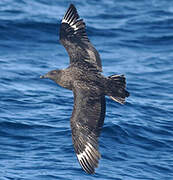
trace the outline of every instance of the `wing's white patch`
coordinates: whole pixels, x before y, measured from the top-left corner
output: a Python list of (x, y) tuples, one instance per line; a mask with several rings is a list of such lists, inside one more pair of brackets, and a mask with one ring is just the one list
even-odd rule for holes
[[(102, 158), (101, 157), (100, 153), (89, 143), (88, 144), (89, 148), (90, 146), (90, 150), (91, 150), (94, 152), (98, 159)], [(91, 152), (92, 151), (90, 151), (90, 152)]]
[(77, 155), (79, 161), (80, 163), (80, 159), (81, 161), (84, 157), (85, 158), (89, 161), (89, 158), (87, 154), (92, 154), (92, 150), (90, 150), (94, 148), (88, 143), (87, 144), (85, 147), (84, 151), (82, 153), (78, 154)]
[(68, 21), (63, 18), (62, 23), (68, 23)]
[(91, 174), (95, 173), (94, 168), (98, 167), (97, 166), (97, 163), (95, 164), (94, 165), (93, 160), (91, 155), (92, 153), (94, 157), (95, 153), (95, 151), (96, 151), (93, 146), (89, 143), (87, 143), (83, 152), (79, 154), (77, 154), (77, 157), (81, 166), (82, 166), (84, 170), (90, 174)]
[(63, 18), (62, 23), (66, 23), (70, 25), (74, 30), (75, 31), (79, 29), (77, 28), (76, 23), (75, 25), (73, 20), (70, 24), (69, 21)]

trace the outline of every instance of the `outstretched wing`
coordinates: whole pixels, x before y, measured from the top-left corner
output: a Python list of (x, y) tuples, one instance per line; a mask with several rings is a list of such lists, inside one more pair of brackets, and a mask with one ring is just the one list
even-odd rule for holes
[(100, 154), (98, 150), (98, 139), (100, 132), (102, 126), (103, 126), (105, 115), (105, 96), (100, 93), (98, 89), (93, 87), (85, 86), (85, 84), (76, 84), (74, 90), (73, 88), (74, 98), (74, 106), (72, 115), (71, 120), (72, 138), (75, 151), (79, 162), (81, 166), (87, 173), (92, 174), (95, 172), (95, 169), (98, 165), (98, 161), (100, 158)]
[(73, 63), (77, 61), (87, 61), (91, 63), (100, 71), (102, 71), (102, 67), (100, 57), (97, 51), (93, 46), (89, 40), (87, 36), (85, 28), (85, 24), (83, 20), (78, 18), (80, 17), (79, 16), (75, 7), (73, 4), (71, 4), (63, 18), (62, 21), (60, 28), (60, 41), (67, 51), (69, 55), (70, 59), (70, 63)]

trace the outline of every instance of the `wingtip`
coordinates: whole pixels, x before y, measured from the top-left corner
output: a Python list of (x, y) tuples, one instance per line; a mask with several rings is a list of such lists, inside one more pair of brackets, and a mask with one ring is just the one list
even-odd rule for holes
[(69, 7), (67, 11), (68, 11), (72, 9), (77, 12), (77, 10), (74, 4), (71, 3), (69, 6)]
[(74, 18), (77, 19), (79, 18), (79, 16), (76, 8), (74, 4), (70, 4), (69, 7), (66, 12), (62, 20), (62, 24), (63, 23), (71, 24), (72, 22), (73, 20), (74, 22)]
[(69, 6), (69, 8), (75, 8), (75, 5), (71, 3)]
[(79, 162), (84, 171), (88, 174), (95, 174), (95, 168), (99, 167), (98, 166), (99, 160), (101, 156), (100, 155), (99, 151), (93, 147), (90, 143), (86, 143), (88, 144), (86, 145), (84, 150), (82, 150), (84, 151), (78, 154), (77, 152), (76, 154)]

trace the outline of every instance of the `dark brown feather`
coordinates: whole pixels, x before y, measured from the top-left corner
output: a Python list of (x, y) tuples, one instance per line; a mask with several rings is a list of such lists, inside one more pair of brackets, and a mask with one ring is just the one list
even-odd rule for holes
[(70, 57), (70, 63), (74, 63), (77, 61), (87, 61), (91, 63), (100, 71), (102, 71), (102, 67), (100, 58), (99, 54), (95, 48), (93, 46), (89, 40), (86, 33), (86, 30), (84, 21), (81, 19), (79, 19), (79, 16), (75, 7), (71, 4), (63, 18), (62, 21), (60, 28), (60, 41), (67, 51)]

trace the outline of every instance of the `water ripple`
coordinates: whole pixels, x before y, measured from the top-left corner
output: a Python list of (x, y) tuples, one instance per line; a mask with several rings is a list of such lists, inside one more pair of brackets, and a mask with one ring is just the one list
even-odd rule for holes
[(38, 77), (52, 69), (68, 67), (69, 59), (65, 50), (59, 43), (59, 33), (60, 21), (67, 7), (71, 1), (40, 0), (36, 1), (16, 0), (1, 0), (0, 5), (0, 33), (1, 39), (0, 64), (1, 68), (0, 79), (0, 146), (0, 179), (7, 180), (32, 180), (77, 179), (101, 179), (134, 180), (138, 179), (145, 180), (172, 180), (173, 174), (173, 160), (172, 156), (173, 150), (173, 125), (172, 121), (173, 113), (172, 79), (173, 75), (172, 51), (173, 35), (172, 29), (173, 25), (173, 3), (167, 0), (163, 1), (125, 1), (113, 0), (73, 1), (87, 26), (87, 33), (91, 41), (100, 53), (103, 64), (104, 75), (119, 74), (125, 74), (127, 81), (127, 88), (131, 95), (124, 106), (118, 104), (107, 98), (107, 112), (105, 122), (99, 142), (102, 158), (94, 176), (89, 176), (82, 171), (75, 156), (71, 139), (70, 120), (73, 107), (73, 94), (48, 80), (42, 80)]

